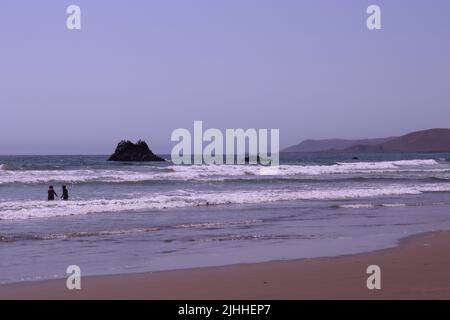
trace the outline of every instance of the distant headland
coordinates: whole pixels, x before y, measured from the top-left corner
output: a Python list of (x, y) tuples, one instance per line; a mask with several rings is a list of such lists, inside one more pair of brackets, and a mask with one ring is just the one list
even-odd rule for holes
[(280, 152), (334, 152), (353, 153), (357, 152), (362, 153), (446, 153), (450, 152), (450, 129), (431, 129), (411, 133), (398, 137), (357, 140), (334, 139), (314, 140), (306, 140), (296, 145), (286, 148)]

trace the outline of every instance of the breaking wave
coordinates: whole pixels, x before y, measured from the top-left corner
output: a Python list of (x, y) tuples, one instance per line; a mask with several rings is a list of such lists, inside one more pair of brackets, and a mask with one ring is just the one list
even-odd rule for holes
[(9, 201), (0, 203), (0, 219), (9, 220), (75, 215), (80, 215), (96, 213), (131, 212), (142, 212), (154, 210), (195, 207), (205, 207), (223, 205), (238, 205), (268, 203), (283, 201), (308, 200), (340, 200), (402, 195), (417, 195), (426, 192), (450, 192), (450, 184), (425, 184), (423, 185), (389, 185), (378, 188), (373, 187), (367, 188), (329, 189), (295, 190), (280, 189), (247, 191), (238, 190), (234, 191), (224, 191), (215, 193), (194, 191), (179, 191), (175, 193), (143, 195), (134, 198), (120, 199), (76, 200), (67, 202), (27, 201)]
[(408, 205), (404, 203), (389, 203), (381, 204), (363, 203), (359, 203), (355, 204), (350, 204), (338, 205), (335, 207), (339, 208), (348, 209), (366, 209), (382, 207), (394, 208), (397, 207), (407, 207)]
[[(19, 183), (26, 184), (59, 183), (75, 184), (88, 183), (132, 183), (154, 181), (200, 181), (233, 179), (240, 178), (267, 177), (266, 167), (245, 165), (202, 165), (157, 167), (153, 166), (139, 167), (134, 170), (90, 169), (78, 170), (10, 170), (4, 165), (0, 165), (0, 184), (10, 184)], [(450, 173), (450, 168), (446, 166), (441, 166), (436, 160), (413, 160), (374, 162), (338, 163), (330, 165), (281, 165), (269, 176), (278, 177), (316, 177), (326, 175), (353, 174), (426, 172), (431, 173)]]

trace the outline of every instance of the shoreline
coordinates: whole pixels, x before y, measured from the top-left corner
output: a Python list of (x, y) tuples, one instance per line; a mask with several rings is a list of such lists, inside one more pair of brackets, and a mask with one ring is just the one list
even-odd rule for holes
[[(82, 278), (82, 290), (70, 291), (66, 289), (66, 279), (46, 280), (35, 282), (24, 282), (0, 285), (0, 299), (153, 299), (200, 299), (204, 300), (229, 299), (349, 299), (450, 299), (450, 231), (436, 231), (402, 238), (396, 247), (383, 249), (366, 253), (339, 256), (230, 265), (217, 267), (205, 267), (164, 271), (112, 275), (88, 276)], [(382, 290), (368, 290), (366, 286), (368, 275), (365, 271), (369, 265), (380, 265)]]

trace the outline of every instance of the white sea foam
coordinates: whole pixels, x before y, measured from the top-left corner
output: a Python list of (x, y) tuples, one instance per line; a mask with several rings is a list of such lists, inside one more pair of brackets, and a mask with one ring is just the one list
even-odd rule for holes
[(347, 204), (345, 205), (341, 205), (337, 206), (338, 208), (349, 209), (356, 209), (371, 208), (375, 208), (375, 205), (373, 204)]
[(180, 191), (164, 194), (138, 195), (132, 198), (122, 199), (76, 200), (66, 202), (28, 201), (13, 201), (0, 203), (0, 219), (9, 220), (74, 215), (80, 215), (94, 213), (107, 213), (129, 211), (145, 211), (150, 210), (204, 206), (240, 204), (253, 204), (300, 200), (337, 200), (367, 198), (396, 195), (416, 195), (425, 192), (450, 192), (450, 184), (427, 184), (425, 185), (390, 185), (379, 188), (318, 189), (306, 190), (288, 190), (282, 189), (251, 191), (225, 191), (216, 193), (192, 191)]
[(299, 174), (310, 175), (335, 174), (367, 173), (399, 172), (415, 172), (419, 171), (430, 172), (444, 172), (450, 169), (448, 168), (437, 168), (438, 163), (434, 160), (430, 159), (431, 160), (412, 160), (392, 161), (370, 162), (339, 163), (332, 165), (323, 165), (301, 166), (281, 166), (280, 171), (287, 175), (295, 175)]
[[(265, 172), (261, 166), (237, 165), (193, 165), (195, 166), (141, 167), (135, 170), (106, 170), (102, 169), (92, 170), (4, 170), (0, 171), (0, 184), (22, 183), (27, 184), (34, 184), (54, 182), (58, 182), (70, 184), (99, 182), (110, 183), (138, 182), (168, 180), (173, 181), (204, 180), (222, 180), (232, 178), (250, 178), (254, 176), (265, 176)], [(340, 163), (329, 165), (281, 165), (276, 172), (276, 177), (309, 176), (348, 174), (355, 174), (417, 172), (424, 172), (435, 173), (450, 172), (450, 166), (440, 165), (434, 160), (404, 160), (402, 161), (368, 162)]]
[(397, 166), (414, 166), (431, 165), (435, 165), (439, 163), (436, 160), (432, 159), (417, 159), (415, 160), (404, 160), (392, 161), (391, 163)]
[(406, 207), (407, 205), (408, 204), (400, 203), (388, 203), (386, 204), (382, 204), (383, 207)]
[(408, 204), (400, 203), (388, 203), (382, 204), (364, 203), (357, 203), (353, 204), (349, 204), (339, 205), (336, 207), (340, 208), (349, 209), (362, 209), (367, 208), (386, 207), (392, 208), (399, 207), (406, 207), (407, 205)]

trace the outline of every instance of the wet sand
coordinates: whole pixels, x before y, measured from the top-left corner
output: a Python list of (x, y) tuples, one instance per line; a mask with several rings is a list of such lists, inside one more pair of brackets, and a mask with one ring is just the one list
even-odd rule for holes
[[(398, 247), (367, 253), (348, 256), (270, 262), (147, 273), (88, 277), (82, 278), (82, 289), (78, 291), (70, 291), (66, 289), (66, 279), (27, 283), (12, 284), (0, 286), (0, 299), (367, 299), (450, 299), (450, 230), (413, 236), (402, 240)], [(381, 290), (368, 290), (366, 284), (368, 276), (366, 270), (369, 265), (378, 265), (381, 269)]]

